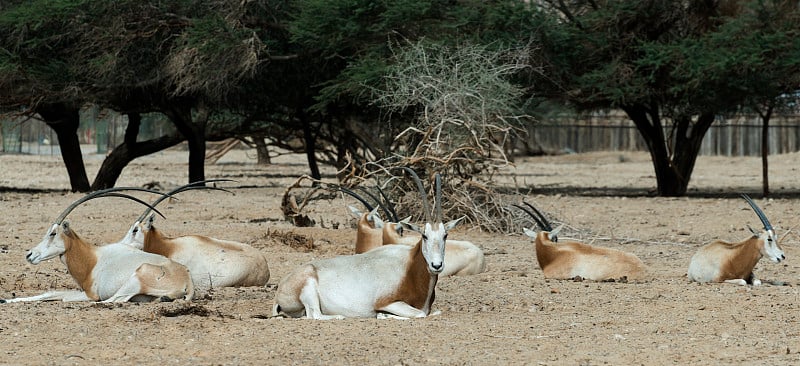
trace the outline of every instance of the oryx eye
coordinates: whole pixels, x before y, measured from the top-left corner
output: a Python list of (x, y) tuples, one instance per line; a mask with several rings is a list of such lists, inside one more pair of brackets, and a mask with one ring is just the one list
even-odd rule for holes
[(423, 240), (428, 240), (428, 237), (424, 234), (421, 235), (421, 236)]
[(54, 231), (50, 233), (51, 238), (52, 237), (55, 237), (56, 236), (56, 232)]
[(133, 233), (138, 233), (138, 228), (134, 228), (133, 231)]

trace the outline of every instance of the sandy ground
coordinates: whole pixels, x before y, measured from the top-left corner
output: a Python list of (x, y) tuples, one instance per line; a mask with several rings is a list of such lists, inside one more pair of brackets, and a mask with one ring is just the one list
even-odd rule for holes
[[(777, 198), (757, 201), (782, 235), (787, 260), (779, 265), (762, 259), (755, 271), (761, 279), (786, 282), (786, 286), (743, 287), (730, 284), (690, 284), (684, 274), (695, 249), (714, 239), (739, 240), (748, 236), (746, 225), (759, 227), (758, 219), (737, 194), (743, 191), (756, 195), (761, 189), (759, 158), (700, 157), (687, 199), (651, 197), (656, 182), (646, 153), (603, 153), (519, 159), (500, 179), (528, 193), (507, 200), (532, 202), (567, 225), (563, 235), (637, 254), (649, 267), (649, 279), (638, 283), (605, 283), (545, 280), (536, 261), (532, 242), (520, 233), (486, 233), (470, 227), (458, 227), (449, 238), (472, 240), (487, 253), (488, 271), (474, 276), (440, 279), (434, 309), (442, 310), (439, 316), (409, 321), (364, 319), (333, 321), (269, 318), (277, 282), (294, 267), (314, 259), (350, 254), (355, 233), (345, 206), (353, 202), (342, 199), (316, 202), (307, 213), (319, 223), (315, 228), (294, 228), (284, 220), (278, 206), (284, 189), (306, 170), (301, 157), (281, 156), (272, 166), (256, 166), (253, 152), (235, 150), (207, 169), (207, 177), (235, 178), (235, 197), (221, 192), (194, 192), (164, 206), (160, 229), (171, 235), (196, 233), (248, 243), (268, 254), (273, 275), (266, 288), (216, 289), (192, 302), (107, 304), (83, 302), (12, 303), (0, 305), (0, 364), (204, 364), (290, 364), (471, 365), (498, 364), (585, 365), (608, 364), (800, 364), (800, 253), (797, 154), (771, 157), (771, 184)], [(82, 195), (67, 193), (68, 181), (59, 157), (0, 155), (0, 298), (35, 295), (50, 289), (73, 289), (77, 287), (61, 262), (55, 259), (35, 266), (24, 261), (25, 252), (39, 242), (57, 213)], [(71, 225), (84, 238), (97, 244), (118, 241), (141, 210), (135, 203), (116, 199), (90, 201), (71, 213)], [(140, 186), (154, 181), (169, 189), (186, 181), (186, 151), (172, 150), (138, 160), (127, 168), (117, 185)], [(87, 170), (93, 178), (103, 156), (86, 155)], [(282, 238), (313, 241), (314, 250), (289, 246)]]

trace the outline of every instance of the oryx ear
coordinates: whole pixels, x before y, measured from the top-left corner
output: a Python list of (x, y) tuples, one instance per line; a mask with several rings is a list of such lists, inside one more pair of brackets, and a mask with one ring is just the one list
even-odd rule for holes
[(376, 207), (369, 212), (366, 217), (367, 221), (371, 223), (374, 228), (382, 228), (383, 226), (383, 221), (382, 221), (378, 212), (379, 207)]
[(532, 230), (527, 228), (523, 228), (523, 232), (526, 233), (524, 234), (531, 238), (536, 238), (537, 234), (536, 232)]
[(155, 214), (151, 214), (149, 217), (145, 226), (147, 230), (151, 230), (153, 226), (155, 218)]
[(423, 234), (422, 230), (417, 226), (409, 222), (402, 221), (398, 223), (398, 224), (407, 230), (413, 231), (418, 233)]
[(549, 233), (550, 240), (554, 242), (557, 242), (558, 238), (557, 236), (559, 232), (560, 232), (564, 225), (562, 225), (564, 224), (560, 225)]
[(62, 226), (62, 228), (64, 235), (70, 235), (71, 233), (71, 231), (70, 226), (68, 221), (64, 221), (61, 226)]
[(462, 216), (461, 218), (456, 219), (449, 222), (444, 225), (445, 229), (445, 231), (449, 231), (459, 224), (462, 220), (466, 218), (466, 216)]
[(384, 227), (385, 225), (385, 223), (380, 217), (377, 213), (373, 216), (372, 217), (372, 222), (374, 227), (379, 229)]
[(351, 205), (348, 205), (348, 207), (351, 213), (356, 219), (360, 219), (363, 213), (358, 209), (355, 207)]

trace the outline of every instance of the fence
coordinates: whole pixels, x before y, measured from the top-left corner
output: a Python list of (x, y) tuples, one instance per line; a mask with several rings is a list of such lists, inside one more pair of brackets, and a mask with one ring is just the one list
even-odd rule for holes
[[(1, 151), (7, 153), (38, 154), (54, 155), (60, 153), (58, 142), (55, 132), (43, 122), (37, 119), (26, 117), (0, 117), (0, 135), (2, 139)], [(122, 142), (128, 122), (127, 117), (116, 113), (112, 113), (96, 108), (87, 108), (81, 111), (81, 123), (77, 131), (79, 142), (84, 148), (84, 152), (91, 152), (104, 154)], [(162, 116), (155, 114), (143, 115), (138, 137), (139, 141), (155, 138), (174, 131), (174, 127)], [(92, 147), (87, 151), (86, 146)]]
[[(579, 118), (560, 118), (529, 127), (529, 140), (547, 150), (583, 152), (598, 151), (646, 151), (646, 144), (632, 122), (622, 113), (608, 113)], [(760, 155), (762, 121), (754, 115), (741, 115), (727, 119), (720, 119), (713, 124), (703, 139), (700, 155), (753, 156)], [(2, 139), (2, 153), (60, 154), (57, 138), (51, 128), (41, 121), (24, 117), (0, 118), (0, 135)], [(95, 153), (105, 153), (122, 142), (127, 124), (127, 117), (94, 108), (88, 108), (82, 111), (80, 128), (77, 132), (82, 145), (94, 146)], [(800, 151), (800, 115), (782, 115), (773, 117), (768, 130), (770, 146), (769, 154), (779, 154)], [(162, 115), (152, 114), (143, 116), (139, 134), (139, 140), (151, 139), (174, 131), (173, 127)], [(667, 127), (664, 134), (670, 134)]]
[[(646, 144), (633, 123), (623, 115), (597, 115), (579, 119), (568, 119), (562, 118), (546, 123), (541, 123), (529, 128), (530, 139), (547, 150), (583, 152), (598, 151), (647, 151)], [(761, 155), (761, 136), (762, 124), (759, 116), (741, 115), (728, 119), (718, 119), (711, 127), (704, 137), (700, 151), (700, 155), (751, 156)], [(769, 128), (769, 154), (780, 154), (800, 151), (800, 115), (784, 115), (772, 117)], [(665, 127), (665, 135), (669, 136), (670, 128)]]

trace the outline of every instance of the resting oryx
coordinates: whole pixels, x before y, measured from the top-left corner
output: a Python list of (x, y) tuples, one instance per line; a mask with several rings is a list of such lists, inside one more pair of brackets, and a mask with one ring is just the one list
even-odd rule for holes
[[(215, 287), (265, 286), (271, 276), (266, 255), (259, 250), (247, 244), (197, 235), (186, 235), (172, 238), (166, 237), (153, 226), (155, 215), (147, 217), (152, 208), (147, 208), (132, 226), (121, 242), (145, 251), (165, 256), (187, 267), (197, 290), (206, 290)], [(166, 198), (184, 191), (199, 189), (213, 189), (227, 191), (221, 188), (207, 187), (203, 184), (210, 182), (230, 181), (226, 179), (216, 179), (192, 183), (176, 188), (150, 204), (154, 208)]]
[(520, 205), (514, 205), (531, 216), (542, 230), (538, 233), (528, 229), (524, 229), (527, 236), (535, 239), (536, 256), (545, 278), (560, 279), (572, 279), (578, 277), (589, 280), (598, 281), (613, 279), (635, 280), (640, 279), (645, 275), (646, 267), (639, 258), (632, 254), (610, 248), (599, 247), (577, 242), (558, 242), (557, 234), (563, 226), (553, 229), (551, 225), (541, 212), (526, 202), (522, 202), (532, 210), (529, 210)]
[(754, 267), (763, 256), (767, 256), (772, 261), (778, 263), (785, 259), (784, 253), (778, 243), (778, 239), (772, 226), (763, 212), (746, 194), (741, 195), (756, 213), (763, 225), (763, 231), (757, 232), (750, 227), (753, 236), (741, 242), (732, 243), (719, 240), (712, 242), (700, 248), (691, 259), (687, 274), (690, 281), (703, 282), (724, 282), (744, 285), (749, 284), (760, 285), (761, 281), (756, 278), (753, 272)]
[[(340, 187), (341, 190), (357, 199), (369, 210), (363, 213), (355, 207), (349, 206), (351, 213), (358, 219), (355, 248), (355, 254), (363, 253), (383, 245), (392, 244), (415, 245), (421, 238), (417, 235), (407, 235), (402, 223), (407, 223), (410, 218), (399, 220), (391, 202), (387, 201), (386, 207), (379, 203), (390, 222), (383, 221), (377, 211), (377, 207), (373, 209), (367, 200), (350, 190)], [(468, 241), (452, 240), (448, 239), (445, 243), (446, 248), (445, 261), (446, 265), (440, 276), (445, 277), (453, 275), (470, 275), (482, 273), (485, 269), (485, 259), (483, 251), (474, 244)]]
[(195, 292), (187, 268), (160, 255), (143, 252), (123, 244), (111, 244), (103, 246), (95, 246), (87, 243), (76, 234), (65, 220), (66, 216), (79, 205), (91, 199), (102, 197), (122, 197), (134, 200), (145, 205), (146, 203), (134, 197), (114, 192), (122, 190), (136, 190), (161, 193), (137, 188), (112, 188), (91, 193), (74, 202), (62, 212), (47, 232), (43, 240), (26, 254), (26, 259), (33, 264), (37, 264), (45, 260), (59, 256), (66, 265), (69, 272), (83, 290), (52, 291), (37, 296), (0, 300), (0, 302), (15, 302), (53, 300), (74, 301), (84, 301), (88, 300), (109, 302), (168, 300), (182, 298), (190, 300)]
[(430, 314), (439, 275), (445, 267), (445, 242), (448, 231), (460, 222), (462, 218), (445, 223), (441, 222), (441, 181), (437, 173), (435, 191), (436, 217), (434, 222), (424, 189), (420, 190), (427, 220), (423, 228), (405, 222), (403, 227), (423, 234), (415, 246), (397, 245), (385, 245), (361, 254), (318, 260), (302, 266), (283, 278), (277, 289), (273, 311), (275, 315), (282, 313), (292, 317), (306, 317), (316, 319), (326, 319), (350, 317), (389, 317), (412, 318), (425, 317)]

